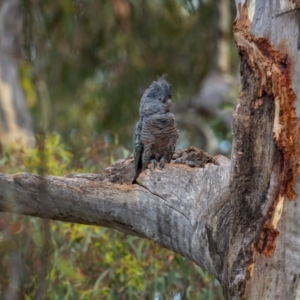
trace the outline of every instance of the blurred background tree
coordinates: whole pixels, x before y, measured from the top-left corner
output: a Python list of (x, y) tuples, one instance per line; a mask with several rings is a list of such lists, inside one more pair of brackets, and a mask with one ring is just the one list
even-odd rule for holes
[[(74, 171), (99, 172), (118, 159), (129, 157), (132, 151), (132, 138), (135, 124), (138, 118), (139, 100), (144, 90), (161, 74), (168, 73), (173, 90), (173, 111), (180, 128), (178, 147), (197, 146), (213, 154), (218, 153), (229, 155), (231, 142), (230, 127), (232, 108), (237, 95), (237, 56), (231, 31), (234, 8), (231, 0), (109, 0), (13, 0), (23, 18), (23, 31), (19, 35), (21, 42), (20, 55), (15, 57), (17, 62), (20, 58), (20, 81), (32, 119), (33, 129), (36, 134), (36, 148), (27, 148), (20, 144), (14, 148), (0, 140), (2, 151), (0, 162), (0, 171), (7, 173), (26, 171), (42, 174), (63, 175)], [(220, 288), (212, 277), (184, 258), (170, 251), (157, 247), (154, 243), (102, 228), (46, 221), (2, 214), (0, 225), (0, 252), (3, 258), (0, 264), (0, 299), (221, 299)], [(26, 115), (26, 107), (15, 118)], [(2, 13), (5, 7), (7, 0), (1, 3)]]
[[(236, 73), (236, 59), (230, 59), (236, 52), (232, 48), (231, 23), (232, 8), (230, 0), (215, 1), (169, 0), (150, 1), (110, 0), (88, 1), (82, 0), (50, 1), (24, 0), (24, 37), (23, 41), (24, 59), (22, 70), (30, 77), (36, 95), (30, 89), (25, 89), (34, 119), (47, 124), (47, 130), (59, 132), (68, 145), (77, 152), (86, 151), (86, 145), (122, 145), (126, 153), (118, 152), (114, 158), (130, 154), (132, 147), (132, 135), (138, 115), (139, 100), (145, 88), (162, 73), (168, 73), (174, 92), (174, 111), (179, 116), (182, 135), (179, 146), (195, 145), (214, 152), (220, 152), (219, 143), (228, 139), (229, 119), (213, 112), (226, 109), (235, 93), (234, 87), (227, 84), (232, 82), (231, 73)], [(215, 94), (206, 96), (206, 108), (201, 107), (201, 84), (208, 74), (213, 73), (218, 84), (210, 82)], [(203, 126), (192, 126), (188, 124), (186, 114), (196, 107), (198, 112), (197, 121)], [(212, 133), (208, 125), (213, 126), (215, 137), (208, 136)], [(221, 94), (223, 103), (214, 100)], [(226, 154), (230, 152), (230, 148), (220, 150)], [(215, 146), (211, 146), (210, 140), (216, 140)], [(207, 118), (208, 113), (213, 118)], [(222, 81), (217, 76), (222, 77)]]
[(19, 83), (19, 63), (21, 52), (22, 15), (22, 10), (19, 1), (14, 0), (12, 1), (2, 1), (0, 4), (0, 75), (0, 149), (1, 151), (3, 146), (20, 144), (27, 146), (33, 145), (34, 141), (34, 133), (30, 115), (26, 107), (24, 94)]

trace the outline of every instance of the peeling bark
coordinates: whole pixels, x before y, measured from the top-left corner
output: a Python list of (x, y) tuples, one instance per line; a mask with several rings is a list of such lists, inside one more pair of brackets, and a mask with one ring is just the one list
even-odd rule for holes
[(299, 269), (298, 260), (300, 248), (295, 252), (295, 246), (299, 244), (299, 239), (294, 229), (288, 227), (287, 224), (299, 222), (300, 212), (295, 202), (295, 209), (288, 213), (287, 208), (292, 206), (284, 199), (297, 200), (299, 191), (295, 187), (298, 176), (299, 160), (299, 121), (296, 111), (299, 88), (295, 89), (295, 77), (299, 78), (299, 56), (296, 44), (298, 40), (293, 38), (292, 22), (283, 22), (274, 17), (281, 9), (282, 1), (249, 1), (237, 1), (238, 15), (234, 25), (234, 34), (241, 61), (241, 92), (234, 116), (233, 127), (234, 144), (232, 154), (230, 187), (233, 219), (228, 255), (228, 263), (223, 282), (224, 292), (228, 299), (296, 299), (296, 292), (299, 281), (297, 269)]

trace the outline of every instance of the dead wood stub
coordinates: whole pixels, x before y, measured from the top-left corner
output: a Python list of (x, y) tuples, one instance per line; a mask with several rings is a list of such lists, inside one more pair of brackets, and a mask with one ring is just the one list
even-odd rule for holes
[(219, 165), (217, 161), (216, 157), (213, 157), (204, 151), (193, 146), (185, 149), (180, 149), (175, 152), (172, 159), (171, 163), (176, 164), (183, 164), (187, 165), (191, 167), (195, 167), (204, 168), (207, 163), (211, 163), (217, 165)]
[[(120, 184), (131, 184), (135, 174), (134, 160), (131, 158), (127, 160), (119, 160), (112, 165), (105, 169), (102, 174), (87, 175), (89, 180), (92, 180), (108, 182)], [(213, 157), (204, 151), (195, 147), (188, 147), (190, 148), (176, 150), (174, 154), (172, 159), (171, 164), (183, 164), (193, 168), (196, 167), (200, 168), (204, 168), (206, 164), (210, 163), (218, 165), (218, 161), (217, 157)], [(69, 178), (73, 175), (68, 175)]]

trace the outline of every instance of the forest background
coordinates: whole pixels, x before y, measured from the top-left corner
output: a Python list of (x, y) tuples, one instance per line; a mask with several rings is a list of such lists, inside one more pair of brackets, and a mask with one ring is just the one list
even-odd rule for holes
[[(139, 100), (144, 90), (161, 74), (167, 73), (173, 90), (173, 111), (181, 134), (176, 148), (196, 146), (212, 154), (220, 153), (230, 156), (231, 144), (231, 116), (238, 91), (238, 58), (232, 35), (232, 27), (235, 11), (233, 1), (193, 0), (110, 0), (51, 0), (23, 0), (22, 5), (22, 23), (20, 61), (20, 81), (31, 117), (35, 136), (35, 147), (25, 147), (20, 143), (16, 145), (1, 143), (0, 173), (14, 173), (24, 171), (40, 174), (65, 175), (73, 172), (98, 173), (118, 159), (128, 158), (132, 154), (134, 125), (138, 119)], [(20, 299), (222, 299), (220, 286), (212, 276), (186, 259), (149, 241), (104, 228), (59, 222), (2, 213), (0, 221), (0, 299), (7, 299), (13, 294)]]

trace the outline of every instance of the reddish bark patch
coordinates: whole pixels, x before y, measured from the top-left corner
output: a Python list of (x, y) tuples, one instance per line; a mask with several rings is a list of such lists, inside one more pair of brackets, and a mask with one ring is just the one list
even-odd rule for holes
[(281, 127), (278, 138), (274, 138), (277, 148), (282, 156), (282, 160), (280, 182), (280, 195), (286, 195), (289, 200), (295, 200), (297, 195), (293, 188), (295, 184), (298, 173), (300, 152), (299, 143), (300, 132), (299, 121), (296, 114), (295, 103), (297, 98), (292, 88), (291, 70), (292, 64), (286, 51), (282, 53), (273, 49), (267, 40), (261, 38), (256, 41), (256, 43), (261, 52), (271, 65), (271, 69), (270, 80), (271, 78), (270, 86), (266, 89), (274, 99), (275, 101), (279, 101), (279, 123)]
[(280, 195), (285, 196), (290, 200), (295, 200), (297, 195), (294, 188), (298, 174), (300, 151), (299, 143), (300, 133), (299, 119), (296, 114), (295, 103), (297, 99), (296, 95), (292, 87), (292, 68), (293, 64), (289, 50), (285, 45), (281, 45), (279, 50), (274, 50), (267, 38), (257, 38), (251, 34), (251, 23), (248, 18), (247, 5), (240, 9), (240, 18), (235, 22), (234, 27), (235, 38), (239, 52), (247, 57), (247, 63), (258, 83), (256, 90), (246, 91), (251, 94), (252, 100), (251, 107), (255, 109), (259, 108), (263, 101), (265, 95), (275, 103), (275, 114), (273, 130), (273, 138), (276, 149), (276, 157), (274, 161), (279, 163), (280, 168), (278, 170), (279, 180), (278, 192), (274, 199), (261, 230), (259, 237), (254, 244), (259, 253), (269, 256), (272, 255), (275, 249), (275, 242), (279, 232), (271, 225), (271, 220)]
[(300, 131), (299, 120), (296, 114), (295, 103), (297, 99), (296, 95), (292, 88), (292, 80), (291, 75), (292, 63), (288, 51), (284, 45), (281, 46), (282, 51), (274, 50), (266, 38), (255, 38), (250, 32), (250, 23), (247, 17), (247, 10), (243, 9), (239, 20), (235, 22), (235, 35), (238, 48), (247, 52), (251, 61), (250, 64), (255, 75), (260, 81), (260, 89), (253, 96), (253, 107), (260, 106), (262, 95), (266, 94), (271, 98), (278, 102), (277, 104), (279, 117), (276, 125), (274, 121), (274, 131), (278, 131), (274, 135), (274, 141), (278, 150), (278, 155), (280, 155), (282, 163), (281, 168), (279, 194), (286, 195), (288, 199), (295, 200), (297, 195), (293, 188), (295, 184), (298, 174), (300, 151), (299, 143)]
[(265, 224), (262, 230), (261, 231), (260, 235), (255, 244), (254, 244), (258, 252), (265, 255), (270, 256), (274, 253), (276, 247), (275, 244), (276, 239), (279, 234), (279, 231), (273, 228), (273, 226), (269, 224)]

